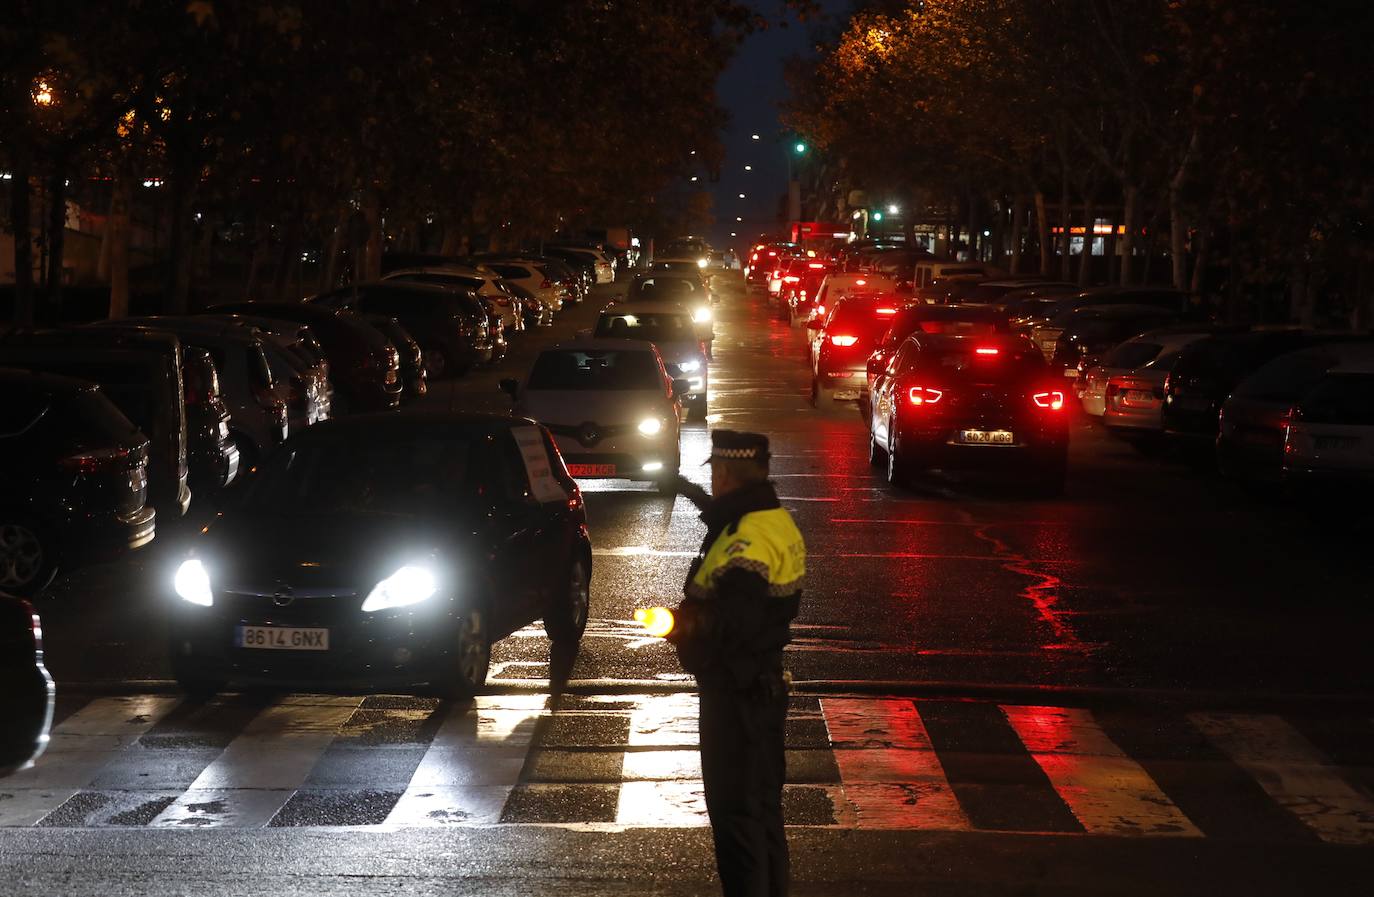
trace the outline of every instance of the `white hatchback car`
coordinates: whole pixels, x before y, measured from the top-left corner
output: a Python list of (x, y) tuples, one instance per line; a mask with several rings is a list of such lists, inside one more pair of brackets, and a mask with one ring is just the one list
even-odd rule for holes
[(542, 350), (524, 384), (512, 379), (501, 380), (501, 388), (514, 399), (513, 415), (535, 419), (550, 430), (572, 476), (579, 478), (612, 478), (655, 482), (663, 492), (672, 492), (680, 464), (680, 427), (683, 414), (682, 399), (690, 391), (687, 381), (670, 377), (659, 351), (650, 341), (588, 338), (564, 343)]
[(465, 287), (477, 293), (486, 303), (493, 314), (499, 315), (507, 333), (524, 330), (524, 320), (518, 300), (500, 286), (498, 273), (483, 265), (475, 267), (453, 265), (453, 266), (407, 268), (394, 271), (383, 276), (382, 280), (393, 280)]
[(1366, 487), (1374, 485), (1374, 366), (1366, 362), (1345, 364), (1329, 371), (1291, 411), (1284, 431), (1283, 470), (1285, 480), (1293, 486), (1304, 488), (1326, 486), (1343, 489), (1358, 485)]

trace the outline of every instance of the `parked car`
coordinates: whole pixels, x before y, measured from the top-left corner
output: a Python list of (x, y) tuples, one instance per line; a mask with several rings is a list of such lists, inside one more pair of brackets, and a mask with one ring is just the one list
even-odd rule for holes
[(409, 268), (391, 272), (382, 278), (382, 282), (420, 283), (472, 291), (487, 304), (491, 313), (499, 317), (507, 335), (523, 329), (523, 318), (514, 298), (500, 286), (498, 275), (490, 268), (446, 266), (441, 268)]
[(55, 703), (55, 685), (44, 664), (41, 620), (33, 606), (23, 599), (0, 592), (0, 681), (5, 685), (0, 691), (0, 716), (5, 722), (0, 728), (0, 778), (30, 766), (47, 748)]
[(555, 321), (555, 309), (553, 305), (546, 303), (533, 293), (517, 283), (511, 282), (506, 282), (507, 287), (511, 290), (521, 304), (526, 329), (552, 326)]
[(595, 258), (589, 254), (554, 246), (544, 246), (540, 255), (557, 259), (565, 264), (574, 272), (581, 282), (582, 290), (581, 295), (584, 299), (593, 286), (597, 285), (597, 278)]
[(148, 500), (156, 509), (165, 527), (186, 513), (191, 503), (182, 346), (172, 334), (80, 327), (13, 335), (0, 346), (0, 364), (78, 378), (100, 384), (106, 397), (151, 440), (147, 462)]
[(1177, 317), (1187, 316), (1190, 312), (1187, 293), (1161, 288), (1136, 288), (1102, 287), (1055, 298), (1032, 314), (1026, 314), (1024, 308), (1018, 316), (1028, 328), (1031, 338), (1048, 359), (1052, 359), (1060, 336), (1076, 311), (1088, 306), (1148, 306), (1171, 313)]
[(0, 392), (6, 399), (0, 406), (0, 464), (7, 471), (24, 473), (0, 478), (0, 590), (31, 596), (47, 586), (59, 568), (107, 558), (146, 545), (155, 538), (156, 511), (148, 505), (149, 440), (104, 394), (99, 387), (87, 381), (0, 367)]
[(1165, 380), (1162, 422), (1165, 434), (1177, 444), (1204, 450), (1210, 457), (1214, 452), (1221, 408), (1239, 382), (1273, 358), (1304, 347), (1347, 337), (1289, 329), (1212, 335), (1184, 346)]
[(101, 322), (94, 326), (174, 334), (183, 344), (208, 351), (215, 361), (223, 397), (231, 416), (230, 431), (239, 452), (241, 465), (248, 470), (255, 468), (287, 438), (289, 427), (289, 389), (275, 382), (264, 351), (264, 339), (256, 328), (237, 322), (228, 322), (196, 316), (151, 316)]
[(941, 283), (951, 278), (971, 276), (986, 280), (1005, 273), (991, 264), (980, 262), (961, 262), (938, 259), (932, 257), (916, 261), (913, 267), (912, 278), (912, 288), (918, 296), (924, 291), (938, 287)]
[(1219, 417), (1216, 447), (1219, 471), (1234, 479), (1258, 482), (1276, 482), (1282, 478), (1286, 426), (1291, 411), (1331, 370), (1351, 365), (1364, 366), (1374, 364), (1374, 341), (1357, 339), (1315, 345), (1274, 358), (1241, 380), (1222, 405)]
[(399, 321), (419, 342), (424, 353), (426, 370), (436, 379), (461, 375), (473, 367), (491, 363), (493, 352), (488, 309), (476, 293), (462, 287), (402, 282), (379, 281), (340, 289), (310, 298), (307, 302), (333, 308), (388, 315)]
[(1110, 306), (1092, 306), (1078, 309), (1064, 317), (1061, 323), (1062, 329), (1049, 360), (1052, 366), (1060, 370), (1067, 379), (1078, 379), (1106, 353), (1132, 336), (1178, 322), (1178, 313), (1150, 306), (1114, 305)]
[(240, 452), (231, 432), (231, 414), (221, 395), (218, 373), (210, 352), (183, 345), (184, 396), (187, 413), (187, 448), (190, 486), (194, 494), (209, 495), (231, 484), (237, 476), (240, 463)]
[(572, 477), (613, 478), (655, 482), (662, 491), (673, 492), (680, 462), (681, 401), (691, 388), (687, 381), (670, 377), (659, 351), (649, 341), (578, 339), (541, 351), (524, 385), (513, 379), (502, 380), (500, 386), (514, 401), (513, 415), (536, 419), (551, 432)]
[(1282, 462), (1284, 480), (1302, 496), (1333, 497), (1349, 503), (1352, 487), (1367, 491), (1374, 482), (1374, 364), (1362, 361), (1344, 363), (1325, 372), (1321, 378), (1297, 403), (1285, 420)]
[(293, 351), (275, 335), (268, 334), (262, 345), (276, 388), (282, 391), (287, 405), (288, 433), (294, 433), (329, 418), (328, 403), (312, 365), (305, 357)]
[(700, 339), (692, 317), (683, 306), (671, 301), (659, 302), (642, 301), (634, 304), (613, 304), (601, 312), (593, 333), (586, 335), (599, 339), (639, 340), (652, 342), (658, 350), (670, 378), (687, 380), (688, 391), (680, 397), (692, 417), (704, 420), (707, 414), (709, 382), (709, 358), (706, 344)]
[(859, 400), (867, 385), (867, 362), (902, 307), (900, 303), (889, 296), (867, 294), (851, 294), (831, 306), (823, 321), (808, 322), (808, 332), (812, 335), (811, 368), (812, 378), (810, 399), (814, 407), (825, 407), (838, 400)]
[(915, 333), (902, 344), (870, 402), (869, 429), (870, 460), (876, 465), (885, 463), (889, 483), (902, 484), (919, 471), (934, 468), (966, 468), (1016, 473), (1022, 482), (1049, 496), (1063, 492), (1067, 467), (1068, 427), (1064, 390), (1039, 352), (1020, 338)]
[(210, 310), (211, 314), (230, 314), (281, 319), (307, 325), (323, 347), (330, 364), (330, 377), (336, 389), (335, 413), (352, 413), (371, 410), (389, 410), (399, 406), (403, 389), (399, 367), (399, 354), (384, 336), (357, 314), (347, 310), (337, 310), (315, 303), (265, 302), (241, 302), (222, 305)]
[(1209, 328), (1180, 326), (1157, 329), (1132, 337), (1111, 350), (1096, 364), (1086, 370), (1079, 382), (1079, 398), (1084, 412), (1090, 416), (1101, 417), (1108, 427), (1126, 430), (1159, 431), (1164, 379), (1182, 347), (1219, 331)]
[(569, 289), (555, 279), (536, 261), (518, 258), (494, 258), (485, 260), (485, 264), (498, 274), (505, 283), (519, 285), (556, 313), (562, 310), (564, 298), (570, 293)]
[(484, 686), (493, 643), (540, 618), (554, 642), (576, 646), (587, 623), (592, 565), (583, 503), (547, 432), (531, 421), (490, 415), (404, 414), (359, 416), (310, 428), (288, 441), (245, 492), (195, 538), (170, 581), (171, 670), (185, 691), (204, 695), (234, 683), (307, 688), (420, 688), (446, 696), (469, 697)]
[(610, 259), (600, 250), (585, 247), (567, 246), (549, 246), (546, 251), (564, 257), (578, 257), (584, 260), (590, 260), (594, 274), (594, 283), (598, 285), (612, 283), (615, 278), (615, 269)]
[(404, 388), (403, 401), (412, 401), (425, 396), (428, 392), (427, 375), (422, 348), (409, 331), (394, 318), (383, 314), (365, 313), (362, 317), (380, 332), (384, 334), (399, 354), (400, 372)]

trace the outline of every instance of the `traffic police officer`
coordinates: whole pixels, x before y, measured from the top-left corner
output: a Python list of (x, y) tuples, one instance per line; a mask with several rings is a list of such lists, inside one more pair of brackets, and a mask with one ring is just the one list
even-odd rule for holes
[(690, 482), (679, 480), (679, 490), (701, 507), (707, 532), (687, 579), (685, 598), (674, 612), (677, 625), (667, 637), (675, 644), (683, 667), (698, 679), (700, 748), (706, 804), (712, 826), (718, 869), (725, 897), (780, 897), (788, 892), (789, 862), (782, 815), (782, 794), (785, 775), (784, 729), (788, 700), (782, 650), (790, 639), (790, 623), (798, 612), (805, 567), (805, 543), (790, 514), (782, 508), (768, 477), (769, 444), (766, 435), (715, 429), (712, 434), (712, 497)]

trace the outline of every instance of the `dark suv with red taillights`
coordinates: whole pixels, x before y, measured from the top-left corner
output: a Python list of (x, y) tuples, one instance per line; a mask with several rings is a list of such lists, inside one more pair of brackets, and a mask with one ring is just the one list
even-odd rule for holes
[(851, 294), (836, 301), (823, 320), (814, 319), (807, 324), (811, 339), (812, 386), (811, 401), (815, 407), (825, 407), (837, 400), (858, 400), (867, 389), (867, 361), (901, 309), (901, 303), (891, 297), (878, 294)]
[(919, 470), (955, 468), (993, 469), (1017, 473), (1025, 483), (1049, 495), (1062, 492), (1066, 470), (1068, 431), (1065, 386), (1053, 376), (1041, 353), (1023, 338), (916, 333), (900, 346), (870, 400), (870, 459), (876, 464), (886, 462), (889, 483), (900, 484)]

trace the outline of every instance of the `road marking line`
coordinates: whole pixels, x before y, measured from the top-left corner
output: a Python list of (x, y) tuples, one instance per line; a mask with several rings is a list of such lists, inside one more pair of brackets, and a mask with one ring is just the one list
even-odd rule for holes
[(480, 696), (472, 709), (456, 709), (445, 719), (385, 823), (393, 825), (416, 826), (498, 823), (510, 791), (518, 783), (538, 720), (547, 714), (545, 695)]
[(362, 702), (362, 697), (301, 696), (287, 697), (260, 712), (175, 802), (149, 823), (155, 827), (258, 827), (265, 826), (305, 781), (342, 726)]
[(823, 698), (819, 699), (847, 803), (854, 811), (855, 827), (863, 829), (920, 829), (965, 831), (972, 829), (949, 785), (937, 755), (912, 701)]
[(1202, 837), (1202, 832), (1180, 811), (1143, 768), (1123, 752), (1094, 721), (1090, 712), (1085, 709), (1002, 705), (1002, 711), (1062, 799), (1089, 834)]
[(616, 823), (630, 826), (701, 827), (709, 824), (706, 814), (699, 751), (682, 747), (698, 743), (698, 697), (692, 693), (638, 697), (631, 713), (627, 748), (660, 748), (656, 750), (627, 750), (623, 758), (622, 777), (617, 807)]
[(59, 807), (90, 782), (118, 755), (129, 748), (180, 702), (179, 697), (139, 695), (100, 698), (90, 702), (53, 729), (47, 749), (32, 768), (17, 773), (0, 783), (0, 826), (32, 825)]
[(1339, 844), (1374, 844), (1374, 803), (1343, 779), (1314, 745), (1290, 724), (1277, 715), (1190, 713), (1188, 718), (1208, 739), (1251, 775), (1272, 799), (1297, 817), (1324, 841)]

